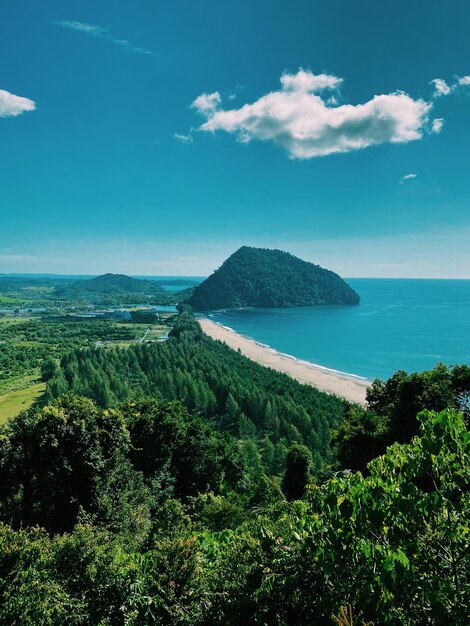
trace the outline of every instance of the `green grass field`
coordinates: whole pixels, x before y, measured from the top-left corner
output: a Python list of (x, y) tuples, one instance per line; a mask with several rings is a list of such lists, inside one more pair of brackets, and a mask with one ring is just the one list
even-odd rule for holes
[(165, 335), (169, 332), (170, 328), (168, 326), (160, 325), (154, 325), (147, 336), (147, 340), (154, 340)]
[(45, 389), (45, 383), (38, 383), (23, 389), (17, 390), (9, 392), (0, 396), (0, 424), (1, 424), (22, 411), (27, 409), (41, 396)]
[(38, 369), (31, 369), (29, 373), (17, 375), (2, 379), (0, 377), (0, 398), (7, 394), (15, 391), (24, 390), (30, 387), (38, 382), (40, 373)]
[(0, 317), (0, 324), (19, 324), (30, 320), (34, 318), (32, 318), (27, 316), (21, 317), (15, 317), (8, 316), (4, 317)]
[[(33, 402), (42, 395), (45, 389), (45, 384), (37, 381), (40, 373), (37, 362), (34, 367), (30, 367), (14, 376), (6, 371), (0, 377), (0, 424), (24, 410), (30, 407)], [(103, 341), (97, 343), (107, 349), (128, 347), (144, 341), (154, 341), (167, 333), (170, 329), (165, 323), (164, 318), (155, 324), (141, 323), (132, 323), (116, 322), (112, 325), (117, 328), (124, 328), (130, 332), (130, 336), (124, 340), (116, 341), (103, 339)], [(41, 317), (21, 316), (8, 315), (0, 318), (0, 326), (5, 332), (1, 335), (7, 337), (7, 342), (0, 341), (0, 345), (5, 342), (18, 349), (38, 348), (44, 345), (40, 341), (31, 339), (24, 339), (21, 333), (16, 336), (14, 327), (10, 331), (9, 326), (13, 327), (32, 319), (36, 321), (41, 321)], [(61, 341), (61, 335), (56, 333), (49, 336), (57, 341), (58, 346)], [(56, 332), (52, 324), (50, 333)], [(86, 341), (86, 331), (84, 331), (83, 340)]]

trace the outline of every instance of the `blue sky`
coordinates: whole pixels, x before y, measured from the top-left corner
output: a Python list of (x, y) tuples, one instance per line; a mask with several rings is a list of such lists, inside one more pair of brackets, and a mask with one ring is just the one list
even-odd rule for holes
[(353, 1), (213, 0), (104, 2), (53, 0), (33, 2), (0, 3), (0, 211), (1, 217), (0, 272), (98, 273), (108, 271), (155, 275), (202, 275), (210, 272), (241, 244), (283, 248), (349, 276), (470, 277), (470, 4), (461, 0)]

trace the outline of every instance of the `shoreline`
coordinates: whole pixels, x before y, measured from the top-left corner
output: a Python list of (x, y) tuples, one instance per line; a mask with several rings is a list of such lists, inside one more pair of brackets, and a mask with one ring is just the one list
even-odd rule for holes
[(281, 353), (271, 347), (246, 337), (227, 327), (205, 318), (197, 318), (204, 333), (214, 339), (224, 342), (232, 349), (239, 350), (243, 355), (260, 364), (286, 374), (303, 384), (309, 384), (321, 391), (339, 396), (347, 400), (365, 406), (366, 398), (366, 390), (370, 384), (369, 380), (359, 376), (341, 372), (297, 358), (292, 355)]

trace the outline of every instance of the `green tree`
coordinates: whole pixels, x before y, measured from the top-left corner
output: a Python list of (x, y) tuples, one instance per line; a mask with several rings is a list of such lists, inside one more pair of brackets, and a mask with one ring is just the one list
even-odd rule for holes
[(54, 532), (60, 532), (71, 529), (76, 522), (80, 506), (90, 513), (99, 494), (97, 490), (99, 483), (104, 476), (122, 463), (129, 449), (130, 439), (122, 415), (116, 411), (101, 411), (91, 400), (69, 396), (65, 396), (56, 402), (41, 409), (33, 409), (9, 421), (3, 429), (1, 435), (3, 452), (0, 458), (1, 511), (4, 519), (14, 520), (15, 525), (40, 525)]
[(309, 478), (309, 471), (312, 461), (310, 452), (307, 447), (300, 444), (293, 444), (289, 449), (287, 453), (285, 474), (283, 478), (282, 485), (283, 490), (288, 500), (293, 500), (301, 498), (304, 494)]
[(470, 588), (469, 529), (470, 436), (459, 413), (453, 409), (438, 413), (423, 412), (419, 415), (420, 435), (407, 444), (393, 444), (383, 456), (369, 463), (367, 478), (358, 473), (331, 479), (321, 486), (309, 488), (307, 502), (299, 502), (288, 514), (284, 513), (277, 523), (270, 522), (263, 536), (272, 538), (264, 551), (271, 556), (258, 592), (260, 607), (266, 623), (328, 626), (333, 613), (337, 615), (342, 606), (351, 605), (354, 614), (361, 613), (365, 621), (386, 626), (413, 626), (420, 624), (467, 626), (470, 609)]
[(348, 404), (345, 413), (344, 418), (340, 425), (332, 431), (331, 441), (339, 466), (347, 469), (365, 471), (368, 462), (373, 458), (385, 452), (389, 439), (388, 419), (383, 416), (379, 416), (357, 405)]
[(55, 359), (51, 355), (42, 361), (41, 368), (41, 376), (43, 381), (47, 382), (53, 377), (57, 370), (58, 366)]

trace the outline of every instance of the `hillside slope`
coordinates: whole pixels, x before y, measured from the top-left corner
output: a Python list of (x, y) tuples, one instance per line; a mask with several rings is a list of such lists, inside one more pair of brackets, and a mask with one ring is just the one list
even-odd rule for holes
[(187, 301), (195, 311), (201, 311), (231, 308), (255, 307), (266, 308), (309, 306), (329, 304), (358, 304), (360, 300), (359, 296), (343, 279), (333, 272), (312, 263), (304, 261), (284, 251), (243, 246), (233, 254), (208, 278), (195, 289), (193, 294)]
[(152, 281), (133, 278), (126, 275), (107, 273), (90, 279), (79, 281), (62, 289), (57, 291), (62, 295), (75, 295), (96, 294), (105, 295), (128, 294), (160, 294), (165, 291), (157, 284)]

